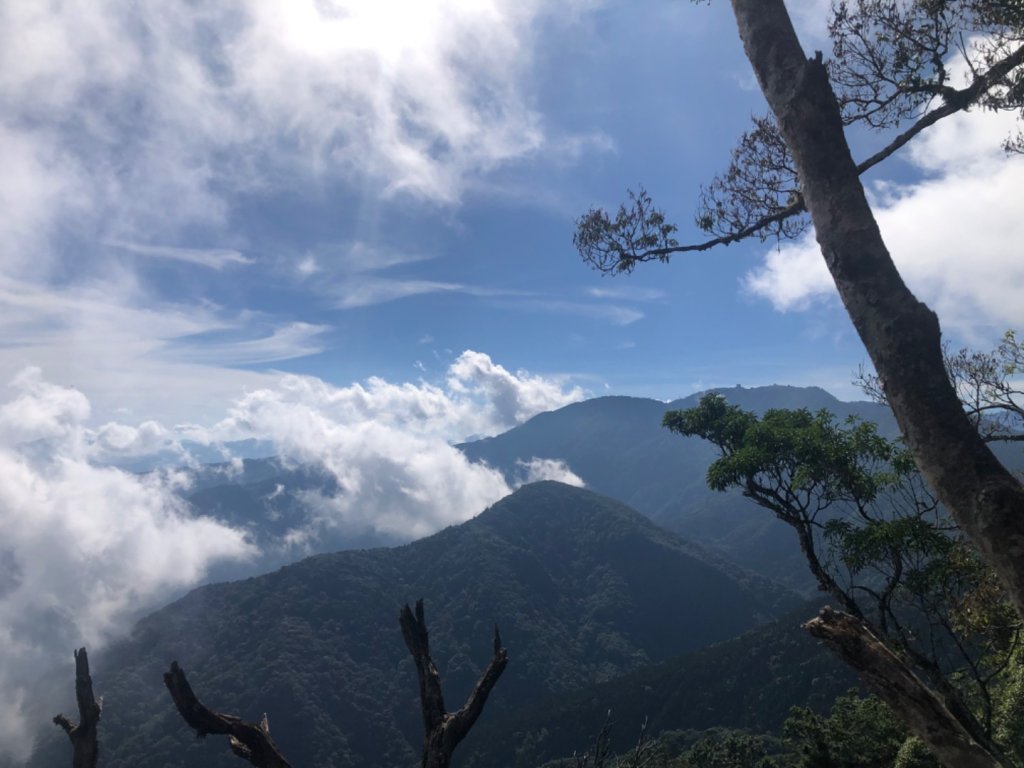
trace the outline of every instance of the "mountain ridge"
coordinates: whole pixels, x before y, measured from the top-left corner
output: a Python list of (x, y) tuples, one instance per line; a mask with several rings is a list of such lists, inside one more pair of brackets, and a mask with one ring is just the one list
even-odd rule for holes
[[(656, 522), (728, 561), (804, 592), (815, 587), (790, 529), (735, 492), (719, 493), (708, 490), (705, 479), (707, 467), (717, 456), (712, 446), (701, 439), (677, 436), (662, 427), (664, 412), (698, 405), (702, 392), (669, 403), (643, 398), (612, 396), (581, 401), (538, 416), (500, 435), (456, 446), (472, 461), (482, 461), (514, 478), (518, 463), (531, 457), (561, 460), (593, 490), (622, 501)], [(737, 387), (712, 390), (741, 407), (760, 413), (770, 408), (829, 408), (840, 421), (850, 416), (873, 421), (887, 437), (897, 435), (895, 422), (887, 408), (871, 402), (842, 402), (821, 388), (774, 385), (754, 388)]]
[[(796, 604), (796, 598), (762, 581), (749, 588), (687, 553), (691, 546), (622, 504), (585, 490), (549, 481), (523, 487), (468, 522), (404, 546), (319, 555), (259, 577), (199, 588), (140, 622), (130, 638), (94, 658), (94, 673), (108, 704), (104, 710), (104, 767), (164, 765), (230, 766), (238, 761), (223, 744), (195, 745), (159, 683), (169, 661), (176, 658), (189, 673), (198, 694), (210, 707), (251, 718), (267, 710), (277, 743), (295, 764), (390, 765), (415, 762), (420, 737), (415, 676), (397, 627), (398, 606), (424, 596), (435, 656), (451, 703), (465, 698), (485, 660), (494, 621), (498, 622), (512, 661), (485, 713), (486, 718), (544, 695), (603, 680), (737, 634)], [(51, 737), (50, 749), (31, 765), (43, 765), (67, 745)], [(772, 607), (758, 590), (776, 591)]]

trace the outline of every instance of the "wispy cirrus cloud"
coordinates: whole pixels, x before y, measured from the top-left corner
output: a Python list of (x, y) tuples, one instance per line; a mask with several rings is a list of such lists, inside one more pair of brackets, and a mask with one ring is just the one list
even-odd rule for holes
[(281, 361), (313, 355), (324, 351), (325, 345), (318, 339), (332, 328), (328, 325), (293, 322), (274, 329), (267, 335), (254, 338), (245, 338), (229, 341), (199, 341), (193, 337), (183, 339), (180, 351), (169, 350), (168, 356), (195, 363), (200, 363), (215, 366), (251, 365)]
[(660, 301), (668, 298), (665, 290), (632, 286), (618, 286), (613, 288), (603, 287), (592, 287), (587, 289), (587, 294), (593, 298), (633, 301), (639, 302)]
[(464, 284), (432, 280), (379, 277), (367, 277), (360, 275), (341, 278), (331, 291), (337, 294), (337, 307), (344, 309), (352, 309), (385, 303), (419, 295), (438, 293), (471, 293), (474, 289)]
[(605, 321), (618, 326), (630, 325), (644, 318), (646, 314), (638, 309), (620, 304), (600, 301), (588, 302), (569, 299), (536, 297), (528, 297), (504, 302), (506, 305), (521, 309), (559, 314), (565, 314)]
[[(249, 314), (229, 311), (210, 303), (192, 304), (160, 299), (138, 284), (130, 272), (109, 272), (105, 278), (85, 281), (73, 286), (52, 287), (0, 275), (0, 376), (10, 377), (27, 366), (40, 367), (51, 382), (87, 391), (95, 413), (108, 420), (125, 411), (170, 424), (210, 417), (223, 410), (240, 390), (266, 385), (278, 375), (238, 369), (232, 366), (292, 358), (321, 351), (324, 326), (298, 322), (276, 324), (265, 316), (257, 325)], [(174, 395), (154, 397), (154, 392)]]
[(531, 295), (523, 291), (462, 283), (420, 279), (408, 279), (396, 277), (352, 275), (340, 279), (329, 290), (337, 296), (337, 306), (342, 309), (351, 309), (390, 302), (413, 296), (440, 293), (453, 293), (476, 297), (491, 298), (526, 296)]
[(162, 245), (152, 245), (116, 240), (108, 240), (105, 244), (121, 250), (141, 256), (178, 261), (210, 268), (216, 270), (221, 270), (232, 265), (250, 265), (254, 263), (254, 259), (244, 256), (239, 250), (218, 248), (203, 249), (179, 247)]

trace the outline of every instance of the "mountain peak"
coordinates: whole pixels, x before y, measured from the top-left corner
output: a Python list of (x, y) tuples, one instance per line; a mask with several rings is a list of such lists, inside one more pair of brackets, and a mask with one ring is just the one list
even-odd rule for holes
[[(167, 658), (180, 658), (209, 693), (210, 701), (242, 701), (252, 710), (276, 712), (275, 741), (298, 764), (385, 766), (413, 762), (421, 735), (409, 704), (416, 680), (395, 621), (396, 607), (413, 598), (427, 597), (435, 659), (456, 699), (472, 688), (479, 671), (476, 663), (496, 620), (514, 658), (488, 713), (528, 708), (538, 698), (611, 677), (737, 635), (771, 616), (780, 590), (769, 595), (696, 557), (680, 538), (657, 527), (621, 503), (570, 485), (546, 481), (524, 486), (467, 523), (401, 547), (317, 556), (264, 576), (202, 588), (144, 620), (134, 634), (107, 652), (97, 670), (112, 701), (123, 703), (104, 733), (104, 747), (111, 765), (155, 766), (169, 764), (172, 755), (190, 765), (217, 765), (208, 748), (170, 725), (177, 717), (160, 686), (139, 687), (138, 680), (156, 678)], [(158, 746), (136, 736), (163, 718), (160, 729), (180, 735), (161, 739)]]
[(794, 409), (805, 408), (814, 412), (823, 408), (833, 410), (848, 404), (840, 400), (821, 387), (773, 384), (754, 387), (735, 386), (714, 388), (694, 394), (675, 402), (669, 406), (673, 409), (691, 407), (697, 404), (704, 395), (711, 393), (721, 394), (729, 403), (760, 413), (770, 409)]

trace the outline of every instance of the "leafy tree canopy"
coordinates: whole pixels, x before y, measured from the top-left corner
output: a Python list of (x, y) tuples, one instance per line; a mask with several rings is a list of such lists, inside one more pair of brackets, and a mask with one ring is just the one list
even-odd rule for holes
[[(1007, 707), (1015, 708), (1020, 623), (993, 573), (965, 543), (919, 475), (906, 448), (879, 435), (874, 425), (852, 419), (839, 425), (828, 411), (770, 410), (760, 417), (726, 402), (719, 394), (708, 394), (694, 408), (666, 413), (663, 424), (676, 433), (708, 439), (720, 452), (707, 471), (707, 483), (718, 491), (735, 488), (794, 529), (806, 560), (819, 585), (940, 692), (965, 730), (996, 754), (1011, 747), (1014, 737), (1003, 724), (1010, 722), (1001, 712)], [(846, 765), (833, 756), (813, 765)]]

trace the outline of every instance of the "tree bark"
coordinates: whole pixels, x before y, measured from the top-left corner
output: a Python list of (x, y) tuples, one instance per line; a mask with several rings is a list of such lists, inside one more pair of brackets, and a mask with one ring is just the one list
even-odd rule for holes
[(923, 741), (941, 763), (950, 768), (1013, 768), (995, 755), (992, 746), (979, 744), (939, 697), (908, 668), (868, 627), (863, 621), (847, 614), (823, 608), (818, 617), (803, 625), (809, 633), (822, 640), (849, 665), (858, 671), (865, 685), (899, 713), (910, 730)]
[(258, 768), (292, 768), (288, 762), (278, 750), (270, 736), (267, 715), (263, 714), (259, 724), (248, 723), (237, 717), (214, 712), (201, 703), (195, 695), (182, 669), (175, 660), (164, 677), (164, 682), (181, 716), (190, 727), (194, 729), (198, 738), (204, 738), (207, 734), (228, 735), (231, 751)]
[(453, 751), (470, 731), (481, 713), (491, 691), (507, 665), (508, 660), (507, 651), (502, 647), (498, 627), (495, 628), (492, 659), (476, 684), (465, 705), (455, 713), (448, 713), (445, 708), (439, 673), (430, 655), (428, 633), (424, 617), (423, 600), (416, 601), (415, 615), (407, 604), (400, 612), (400, 624), (406, 645), (415, 662), (419, 680), (421, 704), (425, 732), (421, 764), (422, 768), (449, 768)]
[(73, 724), (61, 713), (53, 718), (53, 722), (67, 732), (73, 746), (73, 768), (96, 768), (98, 757), (98, 727), (102, 706), (102, 700), (97, 700), (94, 696), (86, 649), (84, 647), (74, 652), (76, 667), (76, 696), (80, 719), (78, 724)]
[(839, 109), (819, 52), (811, 61), (805, 57), (782, 0), (733, 0), (732, 4), (745, 50), (798, 168), (802, 194), (815, 226), (816, 236), (844, 304), (872, 360), (897, 421), (922, 473), (1003, 583), (1020, 617), (1024, 619), (1024, 488), (996, 459), (971, 423), (949, 381), (943, 363), (938, 318), (908, 290), (891, 259), (867, 201), (844, 135)]

